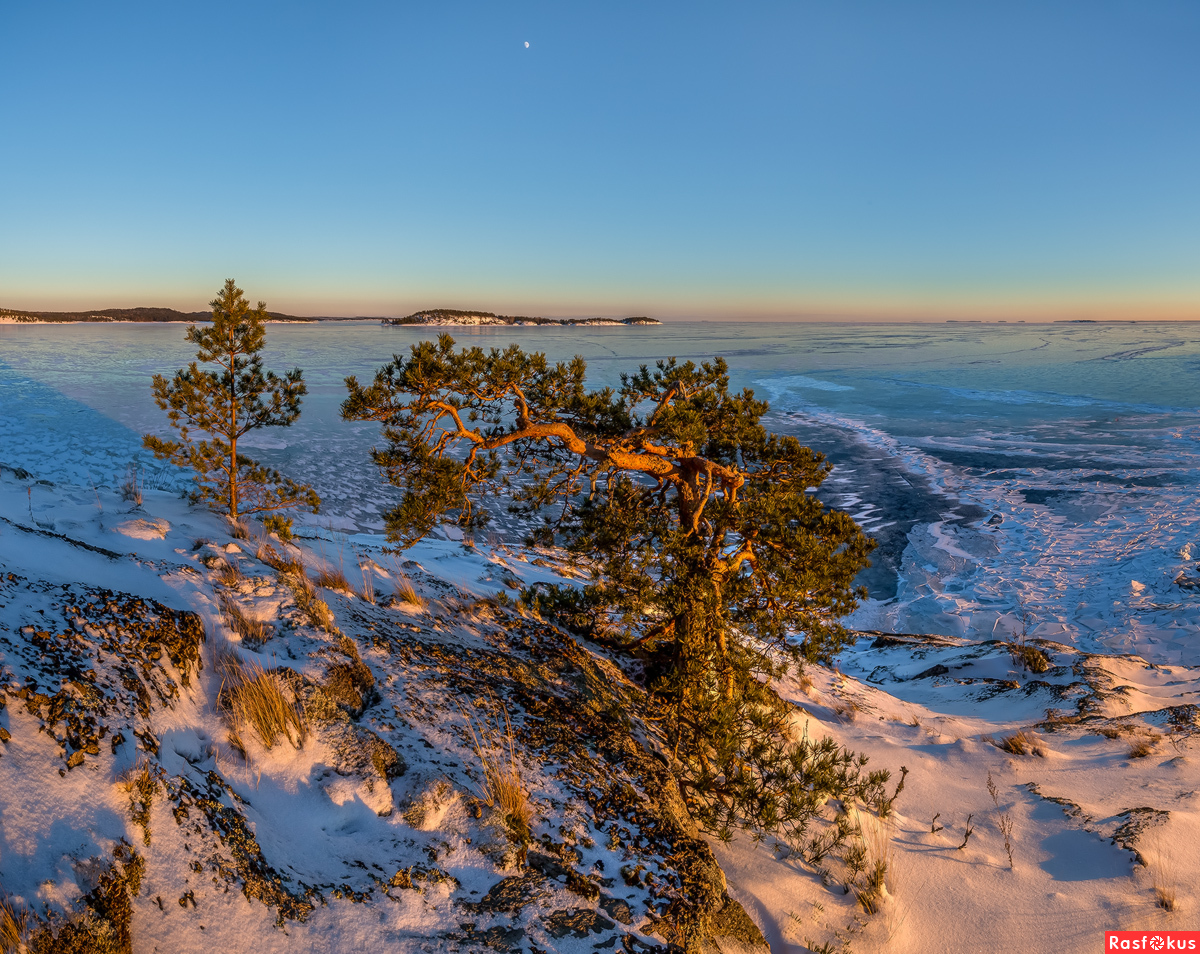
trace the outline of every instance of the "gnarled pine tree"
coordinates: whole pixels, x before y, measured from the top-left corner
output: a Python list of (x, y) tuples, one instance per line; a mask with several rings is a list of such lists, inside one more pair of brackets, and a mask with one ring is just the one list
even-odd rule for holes
[(386, 518), (389, 538), (408, 546), (448, 518), (469, 529), (487, 523), (483, 500), (507, 495), (517, 510), (546, 517), (536, 536), (563, 544), (594, 571), (585, 587), (551, 587), (524, 594), (533, 606), (610, 647), (642, 658), (652, 697), (658, 700), (682, 785), (702, 823), (714, 831), (748, 823), (798, 836), (830, 796), (880, 798), (887, 773), (864, 773), (863, 761), (831, 742), (794, 738), (789, 710), (767, 684), (793, 661), (828, 660), (850, 639), (838, 619), (856, 605), (855, 579), (873, 545), (847, 514), (825, 509), (807, 490), (820, 484), (829, 469), (823, 458), (793, 438), (768, 433), (760, 421), (768, 406), (749, 391), (731, 395), (726, 364), (719, 358), (699, 366), (670, 360), (623, 377), (620, 389), (586, 390), (584, 359), (554, 365), (519, 348), (455, 350), (453, 339), (445, 334), (386, 364), (368, 387), (349, 377), (345, 419), (381, 421), (386, 446), (372, 451), (374, 461), (404, 495)]
[[(263, 370), (260, 352), (265, 342), (265, 302), (252, 310), (242, 291), (231, 278), (211, 303), (213, 318), (211, 327), (189, 326), (185, 338), (198, 346), (197, 359), (218, 366), (216, 371), (204, 370), (194, 361), (170, 380), (155, 374), (152, 388), (157, 405), (168, 412), (169, 423), (180, 432), (177, 442), (146, 435), (143, 444), (159, 458), (193, 470), (197, 489), (190, 495), (194, 503), (204, 502), (225, 510), (233, 521), (244, 515), (305, 507), (317, 512), (321, 501), (311, 487), (294, 481), (238, 452), (238, 440), (250, 431), (265, 427), (290, 426), (300, 415), (301, 397), (307, 392), (300, 369), (292, 369), (282, 377)], [(196, 432), (206, 436), (196, 440)]]

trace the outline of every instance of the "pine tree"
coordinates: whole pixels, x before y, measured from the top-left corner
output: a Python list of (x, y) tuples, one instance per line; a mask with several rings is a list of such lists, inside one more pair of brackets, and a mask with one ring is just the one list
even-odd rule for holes
[(694, 810), (711, 831), (749, 822), (801, 838), (808, 822), (832, 795), (880, 798), (887, 772), (862, 773), (864, 762), (832, 743), (792, 739), (789, 709), (768, 686), (793, 663), (828, 661), (851, 638), (838, 619), (856, 606), (855, 579), (874, 545), (847, 514), (824, 509), (811, 493), (830, 470), (822, 457), (792, 438), (769, 433), (760, 422), (768, 407), (748, 390), (730, 394), (726, 363), (665, 361), (623, 377), (620, 389), (586, 390), (583, 358), (551, 366), (542, 354), (527, 354), (519, 348), (455, 350), (453, 339), (445, 334), (384, 366), (368, 387), (349, 377), (343, 417), (381, 422), (386, 446), (372, 451), (374, 461), (404, 495), (386, 518), (388, 536), (403, 546), (418, 540), (446, 518), (470, 529), (487, 523), (486, 501), (506, 496), (518, 512), (545, 517), (534, 539), (564, 545), (594, 571), (584, 587), (544, 587), (523, 594), (529, 606), (620, 652), (639, 657)]
[(153, 376), (153, 394), (158, 407), (168, 412), (169, 423), (179, 432), (179, 440), (166, 440), (146, 434), (143, 444), (159, 458), (193, 470), (196, 487), (190, 498), (225, 510), (233, 521), (244, 515), (305, 507), (317, 513), (320, 502), (313, 488), (294, 481), (238, 452), (238, 440), (251, 431), (265, 427), (291, 426), (298, 418), (305, 387), (300, 369), (292, 369), (282, 377), (263, 369), (260, 353), (265, 343), (265, 302), (252, 310), (241, 289), (229, 278), (212, 305), (212, 323), (209, 327), (189, 326), (185, 339), (197, 345), (199, 362), (215, 364), (218, 370), (201, 369), (195, 360), (170, 381), (161, 375)]

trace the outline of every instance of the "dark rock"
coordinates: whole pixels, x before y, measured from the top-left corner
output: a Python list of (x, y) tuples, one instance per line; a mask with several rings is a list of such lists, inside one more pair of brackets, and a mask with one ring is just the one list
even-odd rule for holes
[(547, 932), (557, 940), (570, 935), (579, 938), (584, 938), (589, 934), (612, 930), (616, 925), (595, 911), (584, 908), (557, 910), (545, 919)]
[(528, 905), (548, 895), (544, 887), (546, 878), (538, 872), (531, 871), (521, 875), (506, 878), (492, 886), (480, 902), (464, 902), (463, 908), (469, 911), (484, 913), (495, 913), (499, 912), (516, 913)]
[(757, 925), (753, 922), (740, 904), (729, 899), (712, 920), (710, 926), (710, 937), (718, 941), (726, 937), (740, 944), (739, 951), (761, 951), (769, 954), (770, 948), (768, 943)]
[(634, 922), (631, 906), (625, 900), (611, 897), (605, 897), (600, 900), (600, 907), (611, 917), (623, 924), (630, 925)]
[(950, 670), (944, 665), (938, 664), (911, 678), (915, 680), (934, 677), (948, 674)]

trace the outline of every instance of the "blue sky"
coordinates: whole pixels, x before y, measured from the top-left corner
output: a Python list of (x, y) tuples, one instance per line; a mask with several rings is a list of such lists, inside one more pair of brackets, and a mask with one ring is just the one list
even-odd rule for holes
[(201, 309), (228, 276), (273, 308), (304, 314), (399, 314), (427, 306), (470, 307), (522, 314), (652, 314), (664, 317), (1200, 317), (1200, 2), (702, 3), (41, 3), (0, 0), (0, 306), (56, 308), (162, 304)]

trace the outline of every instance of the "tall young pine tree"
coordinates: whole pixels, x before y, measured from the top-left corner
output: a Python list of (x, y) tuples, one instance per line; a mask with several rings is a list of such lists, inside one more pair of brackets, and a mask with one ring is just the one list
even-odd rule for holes
[(300, 368), (290, 370), (282, 377), (263, 369), (260, 353), (264, 345), (266, 310), (263, 301), (254, 310), (231, 278), (210, 304), (213, 310), (211, 327), (189, 326), (185, 338), (198, 346), (198, 361), (215, 366), (215, 370), (202, 369), (195, 360), (168, 380), (160, 374), (153, 377), (153, 395), (158, 406), (167, 412), (170, 425), (179, 431), (179, 440), (166, 440), (146, 434), (143, 444), (159, 458), (193, 470), (196, 487), (190, 499), (224, 509), (233, 520), (245, 515), (306, 507), (317, 513), (320, 501), (312, 487), (294, 481), (238, 452), (238, 440), (249, 432), (265, 427), (291, 426), (299, 417), (302, 396), (307, 392)]

